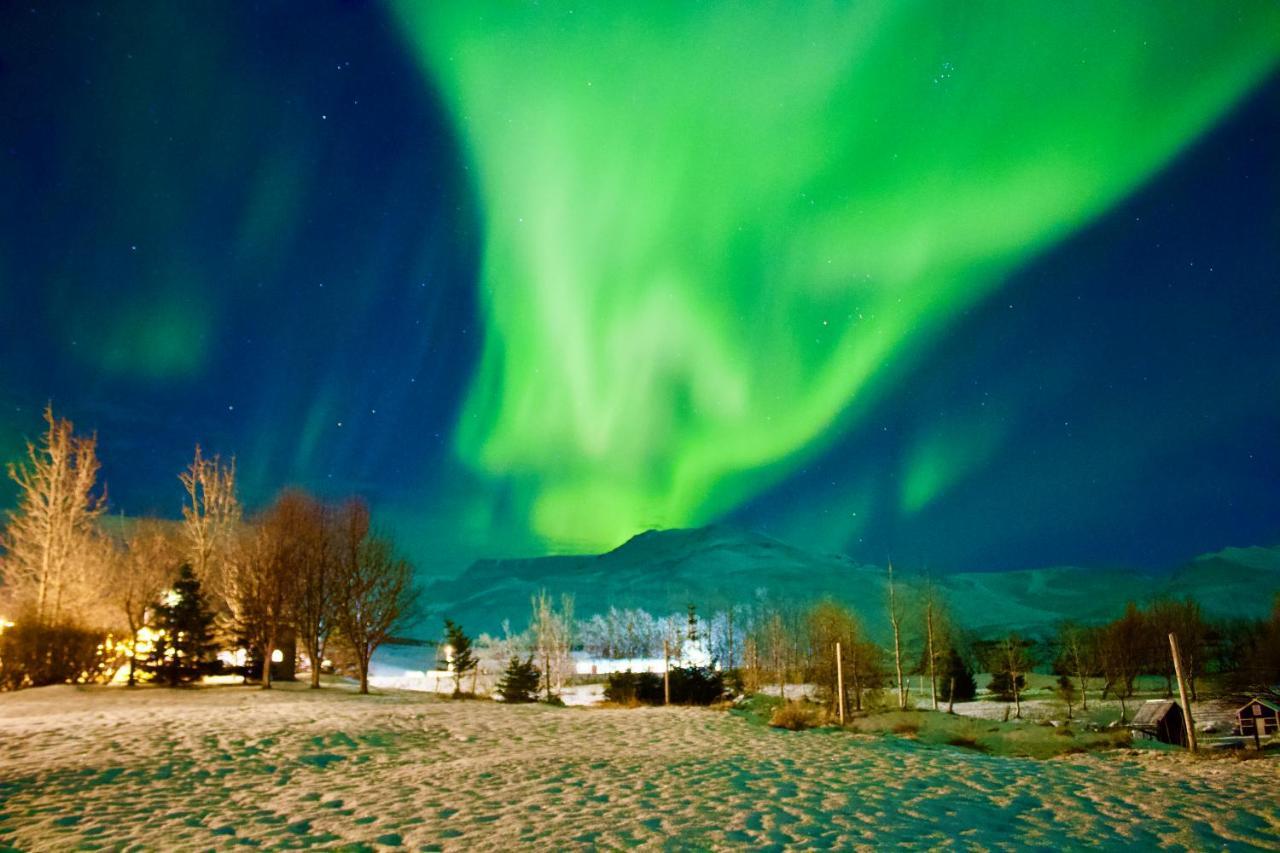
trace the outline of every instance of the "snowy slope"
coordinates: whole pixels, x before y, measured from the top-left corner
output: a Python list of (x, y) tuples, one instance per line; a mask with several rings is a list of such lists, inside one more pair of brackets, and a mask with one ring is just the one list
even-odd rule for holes
[[(860, 612), (870, 631), (884, 630), (885, 567), (859, 564), (842, 555), (807, 551), (760, 534), (719, 525), (693, 529), (646, 531), (606, 554), (478, 561), (456, 579), (438, 581), (426, 590), (431, 628), (446, 614), (477, 631), (499, 632), (503, 618), (520, 630), (527, 619), (530, 596), (539, 590), (574, 594), (579, 617), (614, 607), (642, 607), (656, 613), (682, 612), (691, 601), (704, 613), (750, 602), (763, 592), (775, 601), (804, 602), (828, 596), (848, 603)], [(1161, 594), (1196, 597), (1209, 612), (1222, 616), (1261, 616), (1269, 610), (1271, 593), (1280, 589), (1280, 548), (1227, 549), (1198, 559), (1168, 575), (1154, 577), (1119, 569), (1096, 570), (1068, 567), (989, 573), (957, 573), (935, 577), (965, 626), (981, 631), (995, 629), (1043, 630), (1066, 618), (1090, 621), (1116, 614), (1128, 599), (1143, 602)]]

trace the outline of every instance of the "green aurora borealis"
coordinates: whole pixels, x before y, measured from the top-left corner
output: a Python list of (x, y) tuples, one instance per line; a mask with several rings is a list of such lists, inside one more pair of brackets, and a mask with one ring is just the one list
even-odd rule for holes
[[(18, 458), (47, 400), (85, 431), (97, 430), (112, 514), (177, 516), (192, 444), (236, 458), (250, 511), (290, 484), (336, 499), (364, 495), (426, 577), (455, 576), (477, 558), (602, 550), (644, 529), (720, 522), (855, 559), (945, 570), (1120, 565), (1157, 570), (1218, 547), (1280, 542), (1280, 239), (1280, 5), (1270, 0), (1175, 2), (534, 3), (317, 0), (307, 6), (40, 4), (6, 9), (0, 44), (0, 464)], [(0, 514), (12, 504), (12, 486), (0, 476)]]
[[(988, 296), (1016, 266), (1100, 214), (1162, 167), (1264, 77), (1280, 56), (1280, 6), (1245, 2), (1206, 16), (1203, 4), (882, 3), (738, 6), (707, 4), (403, 4), (399, 16), (430, 82), (441, 89), (470, 158), (484, 225), (480, 291), (487, 332), (479, 366), (459, 421), (455, 444), (462, 457), (491, 476), (515, 481), (531, 504), (530, 524), (551, 545), (613, 546), (644, 527), (687, 526), (717, 517), (782, 477), (850, 424), (956, 315)], [(1000, 436), (960, 426), (950, 435), (920, 443), (906, 467), (899, 505), (916, 512), (998, 445)]]

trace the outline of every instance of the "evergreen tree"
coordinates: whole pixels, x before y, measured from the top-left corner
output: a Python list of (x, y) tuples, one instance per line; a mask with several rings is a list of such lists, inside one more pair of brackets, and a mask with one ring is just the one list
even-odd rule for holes
[(969, 701), (976, 697), (977, 689), (973, 669), (964, 655), (954, 648), (949, 648), (944, 659), (939, 688), (940, 698), (946, 702)]
[(450, 668), (454, 674), (455, 684), (453, 695), (457, 697), (462, 695), (461, 682), (465, 674), (476, 669), (478, 662), (472, 650), (473, 646), (471, 638), (463, 631), (461, 627), (446, 617), (445, 625), (447, 641), (452, 649), (452, 659), (450, 663)]
[(159, 635), (146, 668), (172, 686), (192, 681), (212, 671), (216, 665), (212, 635), (213, 616), (208, 607), (199, 581), (189, 565), (184, 564), (172, 591), (155, 607), (155, 627)]
[(523, 661), (513, 656), (498, 685), (498, 692), (506, 703), (527, 703), (536, 701), (541, 674), (530, 657)]

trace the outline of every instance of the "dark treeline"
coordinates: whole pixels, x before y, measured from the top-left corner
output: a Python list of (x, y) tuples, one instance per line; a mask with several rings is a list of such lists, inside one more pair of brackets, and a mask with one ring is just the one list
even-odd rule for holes
[(397, 555), (392, 542), (373, 528), (368, 508), (357, 498), (330, 505), (299, 490), (285, 490), (265, 510), (246, 518), (236, 493), (235, 463), (205, 457), (197, 446), (192, 464), (176, 478), (181, 487), (181, 520), (111, 519), (97, 481), (96, 437), (77, 436), (71, 424), (45, 410), (46, 431), (38, 442), (28, 443), (25, 461), (8, 464), (8, 473), (19, 489), (19, 506), (5, 519), (0, 579), (0, 688), (109, 681), (125, 667), (130, 684), (153, 678), (175, 686), (215, 672), (232, 672), (270, 687), (274, 672), (292, 674), (297, 649), (308, 663), (312, 687), (319, 687), (322, 664), (353, 673), (366, 693), (372, 652), (409, 616), (414, 603), (410, 566)]

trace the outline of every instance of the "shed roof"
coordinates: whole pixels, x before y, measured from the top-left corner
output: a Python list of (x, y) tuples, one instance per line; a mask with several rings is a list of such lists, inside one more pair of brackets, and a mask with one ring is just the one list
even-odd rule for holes
[(1251, 699), (1241, 707), (1237, 713), (1249, 707), (1255, 703), (1260, 704), (1280, 714), (1280, 703), (1272, 699), (1256, 696)]
[(1130, 724), (1135, 727), (1154, 726), (1161, 722), (1172, 709), (1177, 708), (1181, 712), (1177, 702), (1172, 700), (1148, 700), (1139, 707)]

